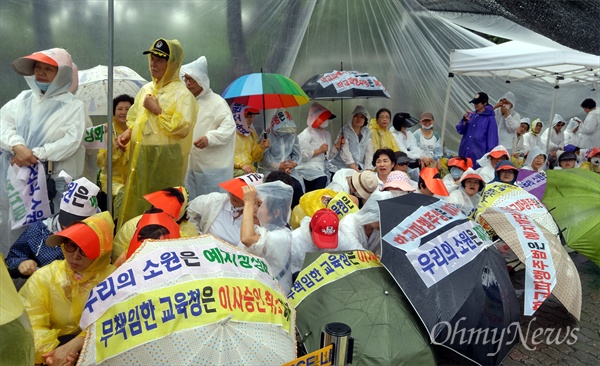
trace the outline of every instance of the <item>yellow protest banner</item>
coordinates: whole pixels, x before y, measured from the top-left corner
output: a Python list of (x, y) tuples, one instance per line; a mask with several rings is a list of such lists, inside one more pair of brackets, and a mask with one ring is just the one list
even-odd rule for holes
[(349, 193), (348, 195), (345, 191), (341, 191), (335, 195), (330, 201), (326, 207), (334, 211), (338, 215), (339, 221), (348, 214), (358, 212), (359, 208), (350, 198)]
[(322, 287), (356, 271), (376, 267), (382, 266), (377, 255), (369, 251), (347, 251), (349, 252), (331, 253), (325, 253), (321, 255), (312, 263), (300, 272), (288, 295), (288, 302), (295, 308), (311, 293)]
[(181, 283), (168, 287), (142, 293), (110, 307), (95, 323), (96, 361), (98, 363), (127, 350), (178, 331), (208, 325), (229, 317), (236, 322), (250, 322), (269, 323), (281, 326), (286, 332), (291, 333), (292, 312), (282, 295), (258, 281), (250, 279), (208, 278)]
[(332, 357), (333, 345), (331, 344), (327, 346), (311, 353), (284, 364), (281, 366), (307, 366), (312, 365), (317, 366), (328, 366), (332, 365)]

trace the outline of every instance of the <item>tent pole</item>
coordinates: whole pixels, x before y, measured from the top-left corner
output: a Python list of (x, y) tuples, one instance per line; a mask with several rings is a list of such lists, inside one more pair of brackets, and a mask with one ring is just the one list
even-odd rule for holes
[(119, 213), (113, 213), (112, 200), (112, 155), (113, 133), (112, 113), (113, 109), (113, 71), (114, 35), (114, 0), (110, 0), (108, 3), (108, 69), (107, 112), (107, 159), (106, 163), (107, 171), (107, 182), (106, 186), (107, 194), (107, 211), (114, 217)]
[(548, 124), (548, 134), (546, 144), (546, 153), (549, 158), (550, 153), (549, 148), (549, 144), (551, 139), (552, 131), (552, 123), (555, 113), (555, 104), (557, 95), (557, 91), (559, 87), (558, 84), (554, 85), (553, 96), (550, 116)]
[(452, 84), (454, 76), (453, 72), (448, 74), (448, 79), (445, 99), (444, 108), (444, 112), (442, 122), (441, 139), (441, 143), (444, 151), (443, 152), (445, 155), (445, 137), (447, 118), (449, 102)]

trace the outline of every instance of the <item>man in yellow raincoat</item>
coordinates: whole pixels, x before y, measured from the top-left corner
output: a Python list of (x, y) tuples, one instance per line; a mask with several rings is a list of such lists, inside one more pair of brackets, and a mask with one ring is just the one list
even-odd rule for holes
[(79, 327), (80, 318), (91, 289), (106, 278), (116, 268), (110, 264), (111, 257), (114, 225), (111, 215), (106, 211), (89, 217), (49, 237), (46, 243), (50, 246), (61, 246), (65, 259), (56, 261), (35, 271), (19, 292), (20, 297), (31, 322), (34, 334), (35, 354), (35, 363), (57, 364), (62, 365), (69, 359), (76, 358), (84, 343), (85, 334)]
[(183, 51), (178, 40), (157, 39), (149, 50), (144, 52), (148, 57), (152, 81), (141, 88), (135, 98), (135, 102), (128, 112), (127, 121), (128, 129), (118, 137), (117, 142), (120, 147), (129, 150), (129, 169), (118, 219), (119, 227), (128, 220), (142, 213), (151, 206), (143, 197), (147, 193), (154, 192), (166, 187), (183, 186), (190, 148), (192, 143), (192, 133), (196, 120), (198, 105), (193, 95), (179, 79), (179, 72), (183, 57)]

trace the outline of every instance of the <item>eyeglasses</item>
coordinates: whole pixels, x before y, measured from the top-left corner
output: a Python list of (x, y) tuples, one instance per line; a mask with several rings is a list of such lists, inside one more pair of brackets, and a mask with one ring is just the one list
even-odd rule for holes
[(79, 254), (84, 257), (88, 257), (87, 256), (80, 247), (75, 244), (74, 242), (70, 241), (65, 241), (63, 244), (63, 246), (66, 252), (70, 253), (74, 253), (75, 251), (79, 250)]
[(406, 162), (400, 162), (402, 163), (397, 163), (397, 165), (402, 166), (406, 166), (410, 163)]

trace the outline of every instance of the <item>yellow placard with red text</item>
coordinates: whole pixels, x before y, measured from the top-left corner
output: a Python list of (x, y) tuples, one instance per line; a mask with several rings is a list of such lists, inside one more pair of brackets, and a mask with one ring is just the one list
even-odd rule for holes
[(332, 365), (332, 359), (333, 345), (332, 344), (313, 352), (289, 362), (286, 363), (281, 366), (307, 366), (312, 365), (317, 366), (328, 366)]
[(230, 322), (248, 322), (269, 323), (280, 326), (291, 335), (293, 314), (286, 300), (280, 293), (256, 280), (239, 278), (206, 278), (182, 283), (152, 291), (145, 292), (110, 307), (94, 324), (97, 363), (135, 347), (178, 331), (212, 324), (231, 316)]

